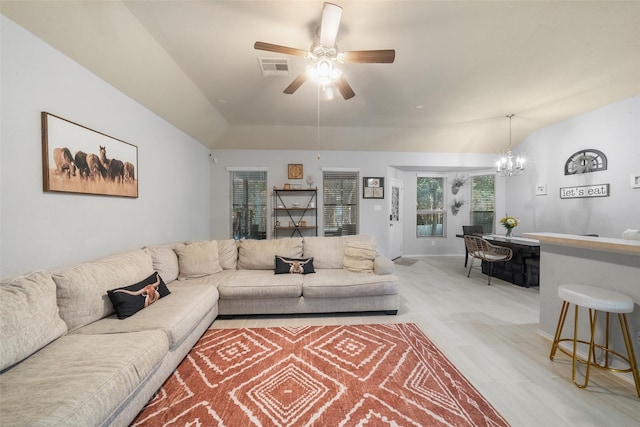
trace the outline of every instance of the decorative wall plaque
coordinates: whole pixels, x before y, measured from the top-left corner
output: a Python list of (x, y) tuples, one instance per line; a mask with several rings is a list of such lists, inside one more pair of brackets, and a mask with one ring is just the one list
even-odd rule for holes
[(607, 158), (601, 151), (594, 149), (586, 149), (577, 152), (570, 156), (566, 161), (564, 171), (565, 175), (580, 174), (601, 171), (607, 169)]
[(570, 187), (566, 187), (560, 188), (560, 198), (563, 199), (581, 198), (600, 197), (608, 197), (610, 194), (609, 188), (611, 184), (599, 184), (597, 185), (578, 186)]

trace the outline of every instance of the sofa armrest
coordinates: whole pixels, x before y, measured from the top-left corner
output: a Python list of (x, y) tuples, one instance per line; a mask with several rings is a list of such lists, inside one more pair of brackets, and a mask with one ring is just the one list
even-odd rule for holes
[(395, 271), (395, 264), (390, 259), (383, 256), (377, 256), (374, 260), (374, 273), (378, 275), (382, 275), (393, 274)]

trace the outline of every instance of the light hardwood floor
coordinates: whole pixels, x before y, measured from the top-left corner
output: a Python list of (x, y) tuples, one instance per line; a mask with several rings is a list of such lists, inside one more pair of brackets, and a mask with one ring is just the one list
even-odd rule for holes
[(398, 315), (364, 314), (262, 316), (237, 316), (231, 319), (219, 319), (214, 321), (212, 328), (221, 328), (411, 322), (416, 323), (477, 389), (484, 395), (512, 426), (640, 426), (640, 402), (633, 385), (612, 374), (599, 371), (592, 373), (588, 389), (579, 389), (571, 383), (571, 362), (565, 355), (557, 355), (553, 363), (548, 357), (551, 341), (538, 333), (539, 300), (538, 288), (522, 288), (494, 278), (488, 287), (486, 277), (475, 267), (467, 279), (463, 257), (420, 257), (413, 266), (396, 266), (396, 273), (400, 280), (401, 306)]

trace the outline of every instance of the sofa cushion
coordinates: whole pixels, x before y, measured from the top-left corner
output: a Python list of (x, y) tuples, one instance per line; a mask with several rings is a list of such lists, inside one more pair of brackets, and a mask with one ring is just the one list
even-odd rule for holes
[(352, 272), (371, 273), (373, 272), (374, 264), (374, 260), (376, 256), (376, 246), (375, 244), (356, 241), (348, 241), (345, 245), (344, 268)]
[(210, 275), (222, 271), (222, 269), (219, 263), (217, 243), (214, 241), (201, 241), (175, 247), (174, 250), (178, 256), (179, 270), (178, 280), (184, 280), (190, 278), (195, 278)]
[[(302, 294), (302, 286), (303, 276), (299, 274), (275, 275), (272, 270), (239, 270), (218, 285), (218, 290), (220, 294), (220, 299), (246, 299), (269, 298), (299, 298)], [(306, 275), (305, 278), (313, 275)]]
[(380, 275), (351, 272), (343, 269), (339, 270), (335, 269), (325, 269), (323, 270), (317, 270), (316, 274), (304, 276), (303, 295), (306, 298), (330, 298), (371, 296), (390, 295), (397, 294), (397, 277), (393, 275)]
[(313, 258), (293, 258), (277, 256), (275, 258), (275, 274), (306, 274), (315, 273), (313, 262)]
[(173, 249), (182, 243), (172, 243), (170, 244), (146, 246), (143, 249), (150, 253), (152, 260), (154, 270), (158, 272), (166, 284), (178, 279), (179, 267), (177, 255)]
[(388, 258), (383, 256), (377, 256), (374, 260), (374, 273), (380, 275), (393, 274), (395, 271), (395, 263)]
[(237, 266), (238, 252), (237, 242), (233, 239), (228, 239), (226, 240), (217, 240), (219, 260), (221, 266), (225, 271), (230, 269), (235, 270)]
[(169, 348), (173, 349), (179, 345), (205, 316), (217, 307), (218, 292), (215, 286), (205, 285), (192, 285), (188, 282), (173, 282), (167, 286), (172, 294), (162, 299), (133, 316), (121, 320), (113, 315), (76, 330), (74, 334), (90, 335), (95, 334), (115, 334), (159, 329), (163, 331), (169, 340)]
[(77, 266), (51, 273), (57, 288), (57, 301), (60, 312), (60, 316), (66, 323), (70, 331), (114, 313), (113, 306), (107, 295), (107, 290), (129, 285), (140, 281), (146, 278), (154, 272), (150, 254), (143, 250), (131, 251), (92, 262), (77, 265)]
[(160, 329), (134, 333), (94, 335), (66, 335), (56, 340), (21, 363), (2, 373), (0, 385), (0, 412), (2, 425), (48, 426), (79, 426), (102, 425), (115, 410), (132, 396), (140, 385), (162, 362), (168, 351), (167, 337)]
[(164, 282), (157, 272), (155, 272), (144, 280), (129, 286), (107, 291), (108, 296), (112, 303), (119, 319), (123, 319), (129, 317), (160, 299), (170, 294)]
[(268, 240), (253, 240), (249, 239), (240, 241), (239, 248), (238, 269), (255, 270), (273, 270), (274, 266), (274, 259), (275, 255), (293, 258), (298, 258), (302, 257), (303, 242), (301, 238), (286, 238), (288, 239)]
[(0, 284), (0, 371), (22, 360), (62, 335), (67, 332), (67, 326), (60, 317), (56, 300), (56, 286), (49, 272), (35, 272)]
[(356, 241), (370, 243), (375, 243), (374, 238), (369, 235), (353, 235), (349, 236), (327, 237), (304, 237), (304, 246), (303, 257), (306, 258), (314, 257), (314, 265), (316, 269), (342, 269), (344, 266), (344, 250), (345, 246), (348, 241)]

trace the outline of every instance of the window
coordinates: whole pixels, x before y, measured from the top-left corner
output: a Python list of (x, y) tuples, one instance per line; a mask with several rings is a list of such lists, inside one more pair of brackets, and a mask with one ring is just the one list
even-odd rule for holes
[(266, 189), (267, 177), (267, 172), (258, 170), (230, 170), (231, 192), (231, 235), (235, 240), (244, 239), (266, 239), (266, 213), (267, 193)]
[(358, 234), (358, 220), (359, 216), (358, 212), (359, 192), (359, 173), (347, 171), (323, 171), (323, 231), (325, 236), (353, 235)]
[(471, 176), (471, 225), (482, 225), (484, 233), (492, 233), (493, 231), (495, 217), (494, 212), (494, 191), (495, 175)]
[(443, 177), (419, 177), (417, 179), (417, 237), (438, 236), (445, 236), (445, 225), (446, 214), (444, 196), (445, 181)]

